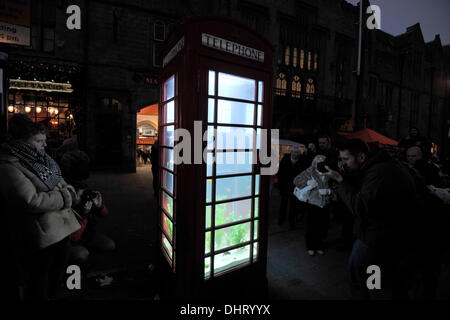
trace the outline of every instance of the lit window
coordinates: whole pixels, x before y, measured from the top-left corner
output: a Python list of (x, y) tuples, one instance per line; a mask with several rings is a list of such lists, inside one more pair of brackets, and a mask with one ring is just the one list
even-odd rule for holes
[(315, 87), (314, 80), (310, 78), (307, 80), (306, 87), (306, 99), (308, 99), (313, 100), (314, 98), (315, 91)]
[(314, 54), (314, 70), (315, 72), (318, 68), (318, 54), (316, 54), (318, 53)]
[(176, 167), (174, 164), (174, 141), (175, 119), (177, 100), (176, 75), (173, 75), (164, 82), (162, 98), (160, 102), (163, 109), (163, 115), (161, 121), (162, 141), (159, 153), (160, 157), (160, 169), (159, 173), (161, 178), (159, 182), (160, 190), (161, 205), (159, 208), (160, 221), (159, 226), (160, 236), (160, 245), (163, 253), (166, 259), (169, 263), (173, 271), (175, 271), (176, 241), (175, 232), (176, 234), (176, 200), (177, 192), (176, 188), (177, 176)]
[(450, 140), (450, 120), (448, 120), (448, 137)]
[(434, 142), (432, 142), (431, 151), (432, 155), (436, 156), (436, 157), (438, 156), (438, 152), (439, 150), (438, 145)]
[(288, 45), (285, 50), (285, 65), (289, 65), (290, 59), (290, 48)]
[(292, 60), (293, 67), (297, 67), (297, 48), (294, 48), (293, 53), (293, 62)]
[(286, 94), (286, 87), (287, 85), (286, 78), (284, 73), (280, 73), (276, 81), (276, 94), (278, 95), (285, 96)]
[[(207, 148), (205, 185), (206, 193), (204, 209), (205, 220), (204, 229), (204, 279), (211, 279), (217, 277), (230, 270), (248, 265), (258, 260), (259, 232), (259, 206), (260, 176), (253, 168), (253, 141), (255, 137), (257, 150), (260, 135), (258, 127), (262, 120), (257, 120), (262, 109), (262, 98), (263, 82), (255, 79), (210, 70), (208, 86), (210, 94), (208, 98), (208, 135)], [(279, 87), (286, 86), (286, 81), (283, 76), (279, 83)], [(244, 141), (235, 141), (234, 137), (243, 134)]]
[(300, 51), (300, 68), (303, 69), (304, 67), (304, 51), (302, 48)]
[(292, 97), (295, 98), (300, 98), (301, 88), (301, 84), (300, 79), (298, 76), (294, 76), (292, 83), (291, 92), (292, 90)]
[(308, 54), (307, 67), (308, 70), (311, 70), (311, 53), (309, 50)]

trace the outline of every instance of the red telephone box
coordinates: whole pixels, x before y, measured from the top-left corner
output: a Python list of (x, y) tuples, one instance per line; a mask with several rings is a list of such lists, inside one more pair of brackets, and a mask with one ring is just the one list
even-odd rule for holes
[[(251, 294), (264, 292), (266, 285), (268, 190), (269, 180), (267, 175), (261, 175), (259, 157), (261, 129), (271, 129), (272, 109), (272, 58), (273, 46), (261, 35), (237, 21), (224, 17), (201, 16), (185, 19), (170, 36), (164, 51), (160, 76), (159, 127), (159, 180), (158, 228), (160, 280), (168, 297), (230, 297), (245, 293)], [(182, 133), (183, 138), (176, 141), (179, 129), (185, 129)], [(184, 143), (182, 151), (176, 147)], [(239, 143), (244, 133), (245, 138)]]

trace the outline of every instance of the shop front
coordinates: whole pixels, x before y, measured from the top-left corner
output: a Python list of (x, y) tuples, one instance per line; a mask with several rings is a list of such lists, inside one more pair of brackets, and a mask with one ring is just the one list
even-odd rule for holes
[(79, 68), (39, 63), (30, 63), (22, 61), (11, 62), (10, 69), (7, 106), (8, 120), (16, 113), (22, 113), (27, 115), (35, 122), (43, 123), (48, 128), (47, 143), (51, 152), (61, 145), (64, 140), (72, 136), (75, 132), (77, 119), (80, 115), (79, 100), (76, 90), (73, 84), (79, 74)]
[(139, 111), (137, 115), (136, 131), (136, 153), (137, 151), (136, 162), (137, 166), (145, 165), (150, 163), (150, 155), (152, 151), (152, 147), (158, 139), (158, 105), (154, 104), (143, 108)]

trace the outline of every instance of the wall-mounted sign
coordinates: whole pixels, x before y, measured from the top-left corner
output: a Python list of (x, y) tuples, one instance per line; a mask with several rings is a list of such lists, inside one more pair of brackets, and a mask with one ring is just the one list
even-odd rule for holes
[(36, 81), (16, 79), (9, 79), (9, 89), (30, 90), (38, 91), (57, 92), (68, 93), (72, 93), (73, 91), (72, 87), (70, 83), (58, 83), (47, 81)]
[(23, 0), (19, 1), (15, 0), (4, 0), (0, 2), (0, 43), (30, 46), (30, 0)]
[(202, 33), (202, 44), (205, 46), (236, 55), (240, 56), (260, 62), (264, 62), (264, 52), (241, 44), (220, 38), (206, 33)]
[(0, 43), (5, 43), (9, 44), (29, 46), (30, 44), (30, 31), (29, 27), (26, 27), (0, 22)]
[(166, 55), (163, 60), (163, 67), (164, 67), (181, 51), (184, 46), (184, 37), (182, 37), (175, 45)]

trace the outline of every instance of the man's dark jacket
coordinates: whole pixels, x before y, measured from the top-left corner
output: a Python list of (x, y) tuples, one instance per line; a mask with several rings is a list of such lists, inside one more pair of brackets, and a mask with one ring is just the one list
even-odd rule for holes
[(391, 157), (384, 151), (379, 151), (367, 160), (361, 168), (358, 183), (352, 184), (345, 179), (335, 190), (356, 218), (355, 225), (358, 239), (370, 247), (383, 250), (407, 245), (414, 235), (417, 225), (417, 205), (416, 190), (413, 178), (406, 167)]

